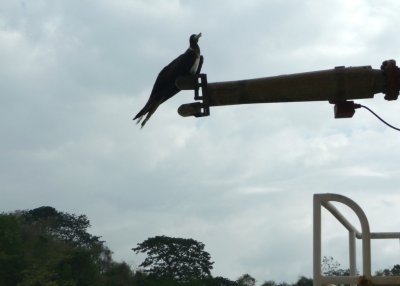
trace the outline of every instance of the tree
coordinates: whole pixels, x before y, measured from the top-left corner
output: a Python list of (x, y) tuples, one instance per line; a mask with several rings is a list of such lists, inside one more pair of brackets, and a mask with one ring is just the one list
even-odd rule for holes
[(91, 225), (85, 215), (77, 215), (60, 212), (51, 207), (41, 207), (36, 209), (4, 214), (0, 213), (0, 285), (15, 286), (30, 286), (34, 285), (57, 286), (91, 285), (106, 286), (137, 286), (142, 278), (131, 271), (130, 267), (125, 263), (117, 263), (112, 260), (111, 251), (100, 241), (98, 236), (94, 236), (88, 233), (87, 228)]
[(293, 285), (295, 286), (313, 286), (313, 279), (302, 276), (301, 276), (298, 281)]
[(255, 286), (256, 280), (256, 279), (252, 277), (252, 276), (248, 274), (244, 274), (236, 280), (237, 284), (240, 286)]
[(349, 276), (350, 274), (350, 269), (344, 269), (340, 268), (340, 263), (336, 261), (333, 257), (329, 256), (330, 257), (324, 256), (322, 260), (322, 274), (328, 276)]
[(99, 239), (100, 237), (89, 234), (87, 230), (90, 226), (90, 222), (85, 215), (80, 215), (70, 214), (58, 211), (52, 207), (44, 206), (31, 210), (21, 212), (22, 217), (32, 226), (36, 226), (37, 231), (46, 233), (67, 243), (79, 246), (91, 246), (102, 243)]
[[(223, 277), (207, 277), (209, 278), (205, 278), (193, 280), (186, 282), (178, 282), (176, 280), (174, 286), (240, 286), (235, 282)], [(159, 283), (154, 286), (164, 285), (163, 286), (165, 285)]]
[(135, 282), (136, 282), (135, 275), (127, 264), (123, 262), (121, 263), (117, 263), (113, 262), (104, 274), (105, 276), (105, 285), (108, 286), (127, 286), (136, 285)]
[(269, 281), (265, 281), (261, 286), (277, 286), (276, 282), (272, 280), (267, 280)]
[(386, 269), (377, 271), (376, 274), (378, 276), (400, 276), (400, 265), (398, 264), (395, 265), (391, 268), (393, 269)]
[(22, 247), (23, 243), (23, 239), (21, 233), (21, 224), (19, 220), (14, 216), (7, 214), (0, 214), (0, 285), (17, 285), (21, 279), (20, 275), (19, 275), (24, 268), (23, 254)]
[(277, 283), (276, 282), (272, 280), (267, 280), (269, 281), (265, 281), (262, 285), (261, 283), (261, 286), (294, 286), (297, 284), (291, 285), (285, 282)]
[(212, 264), (210, 254), (204, 250), (204, 244), (192, 239), (176, 238), (164, 236), (156, 236), (139, 243), (137, 247), (132, 249), (136, 253), (145, 253), (148, 255), (145, 259), (138, 267), (143, 267), (150, 277), (167, 279), (171, 279), (182, 282), (186, 282), (190, 280), (206, 278), (211, 276)]
[(20, 218), (23, 224), (24, 250), (24, 259), (27, 266), (21, 273), (23, 280), (20, 284), (21, 286), (30, 285), (52, 285), (52, 283), (63, 285), (99, 285), (103, 279), (102, 276), (111, 258), (111, 253), (96, 236), (87, 233), (87, 229), (91, 224), (85, 215), (78, 215), (60, 212), (52, 207), (45, 206), (34, 209), (16, 212), (15, 215)]

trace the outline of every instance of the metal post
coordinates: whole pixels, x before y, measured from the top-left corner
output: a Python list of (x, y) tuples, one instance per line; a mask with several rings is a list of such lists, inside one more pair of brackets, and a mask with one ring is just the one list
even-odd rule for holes
[(313, 204), (313, 278), (314, 276), (313, 282), (313, 286), (322, 286), (321, 275), (321, 202), (318, 195), (314, 195)]
[(371, 279), (371, 253), (370, 238), (370, 234), (369, 227), (368, 222), (365, 217), (365, 223), (364, 225), (368, 225), (368, 228), (364, 227), (363, 227), (363, 221), (361, 221), (362, 227), (362, 240), (363, 260), (363, 272), (364, 276), (368, 279)]
[[(353, 231), (349, 231), (349, 258), (350, 272), (350, 276), (355, 276), (356, 274), (356, 233)], [(355, 286), (355, 284), (350, 285), (353, 286)]]

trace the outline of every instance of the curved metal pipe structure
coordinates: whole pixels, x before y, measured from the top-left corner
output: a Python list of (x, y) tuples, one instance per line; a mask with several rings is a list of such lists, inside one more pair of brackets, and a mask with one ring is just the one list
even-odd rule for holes
[[(315, 194), (313, 201), (313, 242), (313, 259), (314, 286), (319, 286), (331, 283), (338, 284), (342, 283), (356, 285), (400, 285), (400, 276), (392, 276), (388, 277), (376, 276), (371, 276), (371, 239), (400, 239), (400, 232), (371, 233), (367, 217), (359, 205), (349, 198), (342, 195), (326, 193), (328, 194)], [(350, 276), (323, 276), (321, 272), (321, 208), (323, 207), (328, 210), (349, 232), (349, 249), (350, 271)], [(341, 203), (349, 207), (357, 216), (360, 222), (361, 227), (361, 231), (357, 230), (331, 202), (336, 202)], [(361, 277), (356, 275), (356, 256), (355, 239), (358, 238), (362, 240), (362, 263), (363, 269)]]

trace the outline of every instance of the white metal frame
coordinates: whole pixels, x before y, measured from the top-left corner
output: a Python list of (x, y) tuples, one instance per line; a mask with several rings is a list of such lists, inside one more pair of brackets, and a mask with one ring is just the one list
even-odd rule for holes
[[(371, 276), (371, 239), (400, 239), (400, 232), (370, 232), (369, 223), (365, 214), (361, 207), (352, 200), (342, 195), (326, 193), (328, 194), (314, 194), (313, 207), (313, 274), (314, 278), (313, 283), (314, 286), (320, 286), (330, 284), (375, 285), (400, 285), (400, 276)], [(321, 206), (326, 209), (349, 231), (349, 252), (350, 276), (323, 276), (321, 272)], [(360, 221), (361, 227), (361, 232), (357, 230), (331, 202), (338, 202), (344, 204), (354, 211)], [(358, 276), (356, 273), (356, 238), (362, 240), (362, 275)]]

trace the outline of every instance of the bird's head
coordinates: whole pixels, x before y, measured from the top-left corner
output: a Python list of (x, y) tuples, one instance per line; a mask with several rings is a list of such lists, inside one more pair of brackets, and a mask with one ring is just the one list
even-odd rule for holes
[(199, 34), (195, 35), (197, 34), (193, 34), (190, 36), (189, 43), (190, 41), (190, 46), (193, 46), (197, 44), (199, 39), (200, 38), (202, 34), (200, 32)]

